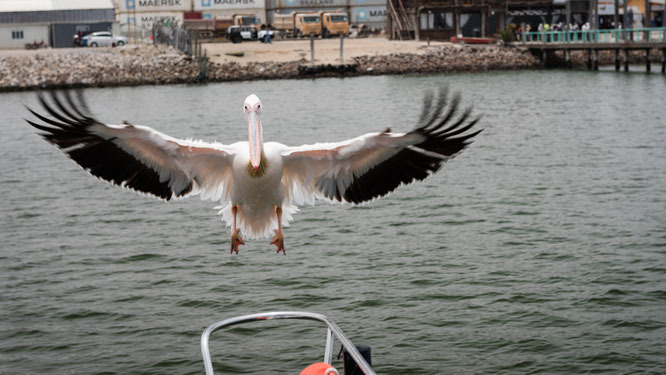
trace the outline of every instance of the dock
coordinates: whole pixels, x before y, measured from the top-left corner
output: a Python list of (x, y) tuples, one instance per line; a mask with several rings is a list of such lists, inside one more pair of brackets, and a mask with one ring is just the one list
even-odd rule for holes
[(524, 32), (520, 36), (520, 44), (541, 57), (542, 61), (546, 64), (550, 54), (560, 51), (564, 53), (565, 60), (567, 67), (571, 68), (571, 51), (578, 50), (588, 50), (588, 70), (598, 70), (599, 50), (615, 50), (615, 69), (619, 72), (621, 65), (621, 56), (623, 54), (624, 70), (629, 71), (629, 52), (633, 50), (640, 50), (645, 51), (646, 63), (646, 69), (649, 73), (651, 69), (650, 53), (654, 50), (661, 51), (661, 72), (666, 74), (666, 27), (646, 28), (573, 31)]

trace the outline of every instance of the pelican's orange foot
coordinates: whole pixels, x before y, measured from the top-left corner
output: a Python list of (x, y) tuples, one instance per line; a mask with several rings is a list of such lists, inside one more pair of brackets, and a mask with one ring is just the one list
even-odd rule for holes
[(242, 238), (241, 238), (238, 230), (232, 232), (231, 239), (231, 254), (235, 253), (233, 252), (235, 251), (237, 255), (239, 252), (239, 247), (240, 245), (244, 245), (244, 242)]
[(278, 254), (281, 250), (285, 256), (287, 254), (286, 253), (284, 245), (284, 238), (282, 234), (276, 230), (276, 233), (272, 240), (270, 244), (275, 245), (277, 248), (277, 252)]

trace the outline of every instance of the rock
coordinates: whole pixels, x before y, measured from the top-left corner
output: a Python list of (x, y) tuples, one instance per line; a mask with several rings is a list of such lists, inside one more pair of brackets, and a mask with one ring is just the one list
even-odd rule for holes
[[(53, 51), (23, 54), (19, 56), (0, 57), (0, 91), (46, 88), (86, 87), (185, 83), (196, 82), (199, 75), (199, 63), (170, 47), (147, 45), (136, 45), (117, 48), (77, 49), (63, 54)], [(342, 66), (332, 65), (311, 67), (306, 59), (288, 62), (255, 62), (244, 65), (233, 62), (222, 64), (207, 63), (208, 81), (217, 82), (262, 79), (286, 79), (304, 77), (340, 76), (364, 74), (369, 75), (504, 70), (542, 68), (539, 60), (523, 50), (496, 46), (471, 46), (452, 45), (429, 47), (420, 54), (398, 53), (357, 57), (352, 64)]]

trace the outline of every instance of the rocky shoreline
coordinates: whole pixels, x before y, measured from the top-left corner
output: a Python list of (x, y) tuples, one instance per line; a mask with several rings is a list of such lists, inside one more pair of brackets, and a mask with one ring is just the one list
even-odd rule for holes
[(209, 62), (207, 66), (207, 78), (200, 80), (199, 64), (168, 46), (142, 46), (129, 46), (121, 48), (79, 49), (63, 53), (56, 50), (21, 54), (17, 56), (0, 56), (0, 91), (13, 91), (52, 88), (97, 87), (172, 84), (183, 83), (237, 81), (263, 79), (290, 79), (318, 77), (456, 72), (538, 69), (543, 67), (539, 59), (520, 49), (495, 46), (452, 46), (430, 47), (423, 54), (403, 53), (357, 57), (350, 63), (343, 65), (324, 65), (313, 67), (304, 60), (287, 62), (251, 63), (244, 65), (237, 63), (220, 64)]

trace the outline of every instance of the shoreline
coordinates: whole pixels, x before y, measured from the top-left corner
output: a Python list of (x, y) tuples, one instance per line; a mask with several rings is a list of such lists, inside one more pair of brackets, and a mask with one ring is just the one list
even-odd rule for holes
[[(393, 43), (383, 39), (361, 41), (365, 50), (359, 49), (344, 60), (344, 64), (337, 63), (340, 49), (314, 50), (318, 56), (314, 66), (303, 57), (303, 52), (287, 42), (275, 42), (277, 46), (246, 43), (248, 55), (226, 51), (243, 47), (227, 43), (205, 46), (213, 50), (207, 65), (207, 78), (200, 80), (198, 63), (174, 49), (166, 46), (138, 45), (115, 48), (98, 48), (56, 49), (33, 51), (0, 51), (0, 92), (26, 91), (30, 90), (204, 83), (283, 79), (307, 79), (329, 77), (350, 77), (370, 75), (429, 74), (440, 73), (544, 69), (541, 61), (526, 50), (518, 47), (458, 45), (447, 43), (435, 43), (431, 44), (402, 42)], [(574, 66), (583, 65), (583, 59), (574, 58)], [(353, 40), (345, 48), (354, 51)], [(252, 53), (253, 49), (261, 53), (261, 58)], [(374, 54), (363, 54), (364, 50)]]

